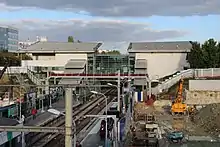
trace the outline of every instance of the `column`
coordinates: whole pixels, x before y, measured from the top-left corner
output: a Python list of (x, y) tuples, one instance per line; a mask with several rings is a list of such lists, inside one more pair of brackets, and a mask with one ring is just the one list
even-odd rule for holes
[(72, 147), (72, 134), (73, 136), (72, 127), (72, 102), (73, 104), (72, 97), (72, 89), (70, 88), (66, 88), (65, 91), (65, 131), (66, 129), (65, 134), (65, 147)]

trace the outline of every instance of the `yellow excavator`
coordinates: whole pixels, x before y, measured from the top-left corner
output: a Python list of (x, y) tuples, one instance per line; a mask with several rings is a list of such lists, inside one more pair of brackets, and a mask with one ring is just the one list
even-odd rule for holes
[(183, 83), (184, 81), (182, 77), (179, 82), (179, 86), (177, 95), (175, 99), (172, 103), (171, 112), (172, 115), (178, 114), (182, 114), (186, 115), (188, 110), (187, 109), (187, 103), (186, 105), (183, 101)]

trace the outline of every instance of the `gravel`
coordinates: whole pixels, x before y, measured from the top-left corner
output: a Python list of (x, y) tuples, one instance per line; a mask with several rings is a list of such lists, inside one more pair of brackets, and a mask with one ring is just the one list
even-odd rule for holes
[(210, 104), (203, 108), (196, 114), (194, 118), (195, 124), (199, 127), (203, 128), (205, 131), (206, 132), (211, 135), (214, 136), (218, 137), (220, 133), (220, 104)]

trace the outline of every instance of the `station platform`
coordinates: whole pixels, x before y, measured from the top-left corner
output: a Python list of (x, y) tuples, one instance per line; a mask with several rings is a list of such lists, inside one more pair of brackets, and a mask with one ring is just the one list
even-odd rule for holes
[[(49, 121), (50, 120), (54, 119), (56, 117), (55, 115), (48, 112), (47, 113), (47, 109), (46, 106), (43, 113), (40, 108), (40, 110), (38, 110), (38, 111), (35, 119), (34, 120), (32, 116), (30, 116), (26, 118), (25, 119), (25, 124), (23, 125), (30, 126), (39, 126)], [(60, 99), (60, 100), (53, 104), (52, 103), (52, 108), (57, 110), (60, 111), (65, 111), (65, 101), (64, 99)], [(74, 102), (75, 104), (74, 103), (73, 107), (79, 104), (79, 102)]]
[(96, 124), (88, 134), (81, 142), (82, 146), (85, 147), (97, 147), (102, 146), (104, 147), (105, 143), (105, 141), (100, 139), (99, 132), (100, 127), (101, 123), (101, 119), (98, 119), (98, 120)]

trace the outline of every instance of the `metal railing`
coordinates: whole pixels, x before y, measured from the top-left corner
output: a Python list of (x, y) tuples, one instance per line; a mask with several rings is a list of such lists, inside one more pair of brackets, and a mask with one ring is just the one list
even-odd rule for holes
[(167, 90), (172, 86), (176, 84), (182, 77), (185, 78), (215, 78), (220, 77), (220, 68), (209, 68), (207, 69), (190, 69), (182, 71), (181, 72), (166, 80), (161, 83), (157, 86), (153, 88), (152, 89), (152, 93), (154, 94), (158, 94), (165, 90)]
[[(164, 81), (156, 87), (152, 88), (152, 92), (153, 94), (157, 94), (164, 90), (166, 90), (168, 89), (179, 81), (181, 77), (187, 78), (191, 78), (193, 77), (197, 78), (216, 77), (220, 77), (220, 68), (208, 68), (206, 69), (190, 69), (182, 71), (179, 73), (168, 79)], [(30, 69), (32, 68), (26, 67), (9, 67), (10, 69), (10, 73), (27, 73), (29, 78), (37, 85), (42, 85), (41, 80), (34, 75)], [(1, 70), (4, 67), (0, 67)], [(8, 72), (7, 70), (6, 72)]]

